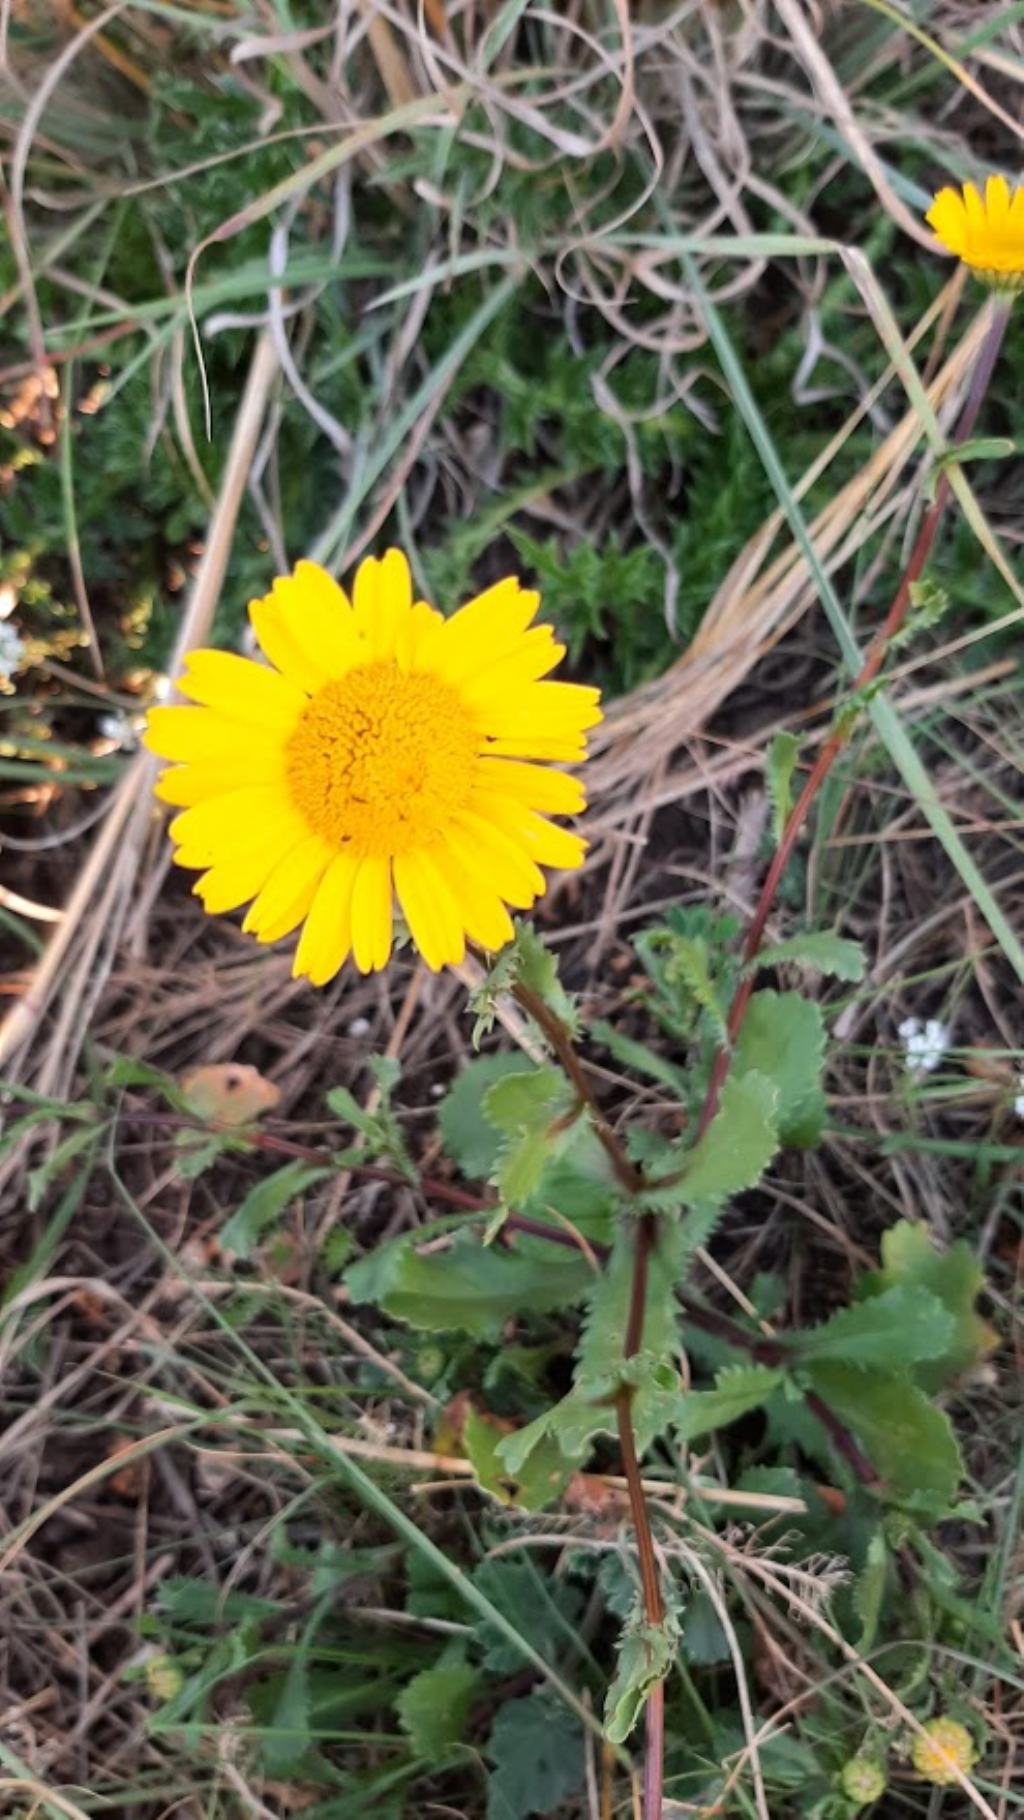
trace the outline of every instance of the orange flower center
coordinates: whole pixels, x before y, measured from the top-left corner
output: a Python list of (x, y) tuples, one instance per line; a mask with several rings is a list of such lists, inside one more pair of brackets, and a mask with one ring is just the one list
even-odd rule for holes
[(286, 777), (292, 799), (312, 829), (338, 847), (351, 846), (362, 855), (391, 856), (432, 841), (468, 800), (481, 740), (469, 711), (454, 686), (427, 672), (403, 673), (393, 661), (376, 661), (358, 667), (324, 686), (310, 701), (287, 745)]

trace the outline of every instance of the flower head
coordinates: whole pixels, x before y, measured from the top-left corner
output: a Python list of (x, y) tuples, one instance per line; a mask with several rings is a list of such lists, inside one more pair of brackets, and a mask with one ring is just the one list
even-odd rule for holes
[(1014, 289), (1024, 286), (1024, 187), (1016, 187), (1012, 193), (1003, 175), (991, 175), (986, 181), (984, 198), (973, 183), (965, 183), (962, 193), (947, 187), (938, 192), (926, 216), (941, 243), (975, 271), (980, 279), (998, 288)]
[(922, 1026), (921, 1020), (915, 1017), (908, 1017), (898, 1027), (898, 1033), (904, 1044), (904, 1061), (909, 1074), (917, 1075), (934, 1071), (941, 1063), (949, 1048), (952, 1034), (950, 1028), (937, 1019), (930, 1019)]
[(876, 1757), (859, 1754), (843, 1764), (839, 1777), (841, 1790), (848, 1800), (857, 1806), (863, 1806), (878, 1800), (885, 1791), (887, 1784), (885, 1769)]
[(0, 680), (9, 681), (21, 666), (25, 655), (25, 644), (15, 627), (0, 618)]
[(913, 1766), (924, 1779), (935, 1786), (949, 1786), (958, 1781), (956, 1769), (965, 1774), (970, 1771), (976, 1759), (977, 1752), (971, 1735), (962, 1723), (948, 1716), (932, 1719), (923, 1728), (924, 1735), (919, 1734), (915, 1737), (911, 1752)]
[(597, 689), (545, 679), (564, 654), (547, 625), (531, 626), (540, 598), (509, 577), (446, 618), (413, 596), (407, 559), (392, 549), (360, 564), (351, 601), (326, 571), (305, 561), (248, 609), (257, 639), (271, 667), (220, 650), (192, 652), (178, 688), (197, 705), (156, 707), (149, 713), (145, 744), (172, 764), (157, 783), (157, 794), (182, 809), (170, 825), (177, 863), (203, 872), (195, 888), (208, 911), (219, 913), (252, 901), (242, 926), (264, 942), (276, 941), (304, 924), (292, 971), (322, 985), (336, 974), (350, 953), (362, 973), (382, 968), (391, 954), (394, 893), (419, 951), (433, 970), (462, 961), (467, 937), (493, 951), (513, 933), (507, 906), (528, 908), (547, 886), (540, 867), (573, 868), (581, 864), (586, 842), (547, 818), (578, 813), (586, 802), (580, 781), (550, 764), (584, 758), (586, 731), (601, 719)]

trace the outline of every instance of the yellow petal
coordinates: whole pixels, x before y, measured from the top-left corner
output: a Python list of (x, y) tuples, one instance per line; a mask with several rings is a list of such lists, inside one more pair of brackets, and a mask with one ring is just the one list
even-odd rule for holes
[(939, 192), (927, 213), (926, 218), (938, 237), (949, 251), (959, 256), (966, 246), (967, 226), (966, 211), (962, 197), (953, 189), (945, 188)]
[(980, 195), (974, 183), (969, 182), (963, 185), (963, 196), (968, 226), (971, 231), (984, 230), (985, 226), (985, 209)]
[(430, 852), (424, 849), (414, 849), (404, 854), (396, 855), (394, 862), (394, 882), (400, 904), (416, 946), (428, 966), (436, 972), (446, 965), (458, 965), (465, 956), (465, 928), (449, 883)]
[(492, 953), (497, 952), (515, 933), (510, 915), (491, 883), (479, 877), (464, 864), (449, 840), (445, 840), (438, 862), (452, 890), (461, 920), (468, 936), (481, 947)]
[(193, 893), (200, 898), (207, 913), (220, 914), (237, 908), (255, 897), (262, 888), (280, 857), (276, 849), (265, 848), (221, 859), (200, 877), (193, 888)]
[(400, 618), (396, 632), (395, 657), (400, 669), (407, 672), (424, 665), (424, 658), (445, 622), (441, 614), (424, 602), (415, 602), (408, 614)]
[(243, 930), (255, 934), (262, 943), (274, 942), (298, 927), (310, 907), (318, 884), (332, 857), (332, 850), (322, 838), (314, 834), (308, 834), (280, 858), (244, 919)]
[(306, 693), (314, 693), (330, 680), (344, 674), (361, 659), (361, 649), (351, 608), (344, 592), (328, 574), (311, 561), (301, 561), (290, 576), (276, 579), (269, 595), (249, 603), (249, 615), (260, 645), (273, 666)]
[(186, 657), (186, 670), (178, 685), (180, 692), (195, 702), (218, 710), (228, 718), (260, 726), (271, 726), (287, 734), (291, 732), (307, 700), (303, 691), (266, 666), (232, 653), (214, 650), (197, 650)]
[(544, 876), (521, 842), (510, 838), (503, 829), (492, 825), (475, 812), (466, 809), (446, 831), (445, 839), (464, 868), (473, 876), (486, 883), (508, 903), (518, 908), (528, 908), (546, 887)]
[(471, 810), (505, 833), (538, 863), (559, 869), (575, 869), (582, 864), (588, 844), (579, 836), (552, 823), (529, 809), (506, 798), (475, 792), (469, 801)]
[(368, 973), (382, 969), (386, 965), (390, 955), (393, 935), (391, 861), (378, 855), (362, 858), (354, 880), (351, 907), (353, 956), (360, 972)]
[(392, 657), (395, 653), (401, 629), (412, 608), (412, 581), (408, 563), (403, 553), (393, 547), (379, 560), (373, 557), (366, 558), (359, 566), (353, 586), (353, 599), (356, 624), (369, 660)]
[(518, 691), (505, 704), (497, 703), (490, 708), (483, 724), (485, 733), (494, 739), (521, 736), (534, 732), (543, 738), (565, 738), (582, 732), (601, 722), (600, 693), (597, 689), (581, 685), (554, 681), (534, 682)]
[(1005, 225), (1010, 208), (1010, 196), (1006, 179), (1001, 175), (995, 174), (989, 176), (986, 183), (985, 200), (985, 207), (990, 226), (998, 228)]
[(307, 976), (313, 985), (322, 986), (335, 977), (350, 952), (352, 921), (351, 917), (353, 885), (358, 863), (349, 853), (341, 852), (332, 860), (318, 886), (299, 941), (292, 968), (293, 977)]
[(519, 638), (514, 649), (497, 658), (486, 660), (481, 667), (462, 679), (459, 685), (460, 693), (470, 707), (484, 715), (494, 706), (508, 701), (526, 686), (536, 681), (555, 668), (565, 654), (565, 647), (556, 643), (550, 627), (536, 627)]
[(536, 592), (522, 589), (517, 579), (512, 576), (496, 584), (460, 608), (444, 625), (438, 640), (436, 656), (440, 672), (454, 683), (471, 674), (490, 658), (514, 649), (539, 608), (540, 596)]
[(549, 767), (519, 762), (509, 759), (486, 756), (479, 761), (477, 776), (483, 790), (499, 792), (538, 810), (569, 815), (581, 812), (585, 807), (586, 800), (584, 787), (580, 779)]
[(275, 786), (262, 785), (231, 791), (186, 808), (171, 821), (169, 831), (172, 839), (180, 849), (179, 863), (191, 866), (211, 866), (221, 859), (265, 848), (280, 848), (288, 843), (295, 844), (309, 832), (284, 791)]
[(244, 762), (249, 752), (282, 753), (285, 743), (282, 734), (275, 728), (266, 728), (259, 731), (207, 708), (171, 706), (153, 708), (149, 711), (143, 742), (148, 749), (164, 758), (176, 761)]
[(282, 750), (265, 749), (257, 743), (252, 750), (240, 750), (233, 758), (178, 765), (163, 771), (154, 786), (154, 792), (159, 799), (173, 805), (185, 807), (202, 802), (212, 797), (256, 784), (275, 784), (284, 791), (284, 755)]

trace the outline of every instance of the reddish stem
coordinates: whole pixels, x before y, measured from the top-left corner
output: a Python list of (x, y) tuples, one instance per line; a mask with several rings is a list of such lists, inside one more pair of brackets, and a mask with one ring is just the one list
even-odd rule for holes
[[(850, 730), (839, 724), (824, 743), (789, 814), (778, 847), (767, 872), (742, 947), (742, 961), (746, 970), (757, 956), (780, 883), (794, 851), (813, 802), (848, 739)], [(882, 667), (892, 638), (901, 628), (911, 602), (911, 589), (923, 571), (951, 491), (945, 470), (938, 477), (934, 501), (924, 517), (892, 605), (872, 639), (851, 691), (858, 694), (874, 681)], [(967, 440), (972, 433), (995, 366), (1008, 319), (1008, 309), (1005, 305), (997, 309), (978, 355), (964, 407), (953, 438), (954, 448)], [(695, 1135), (700, 1137), (713, 1119), (731, 1063), (732, 1053), (753, 989), (753, 975), (747, 970), (736, 989), (727, 1018), (727, 1042), (716, 1052), (701, 1113)]]

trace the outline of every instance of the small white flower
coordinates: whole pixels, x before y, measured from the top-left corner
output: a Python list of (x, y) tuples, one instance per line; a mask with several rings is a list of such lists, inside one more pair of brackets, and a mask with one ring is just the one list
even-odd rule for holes
[(362, 1038), (370, 1032), (371, 1027), (370, 1020), (362, 1015), (353, 1019), (348, 1026), (348, 1036), (355, 1038)]
[(112, 742), (116, 747), (129, 750), (136, 746), (136, 733), (132, 718), (126, 714), (115, 712), (99, 716), (98, 731), (101, 737)]
[(1024, 1074), (1018, 1075), (1017, 1085), (1020, 1090), (1014, 1101), (1014, 1111), (1017, 1117), (1024, 1121)]
[(0, 678), (9, 681), (21, 665), (25, 654), (25, 644), (15, 627), (0, 618)]
[(929, 1019), (923, 1026), (920, 1019), (911, 1017), (904, 1020), (897, 1029), (904, 1044), (904, 1060), (907, 1071), (913, 1075), (920, 1075), (935, 1070), (943, 1060), (950, 1046), (951, 1028), (936, 1019)]

